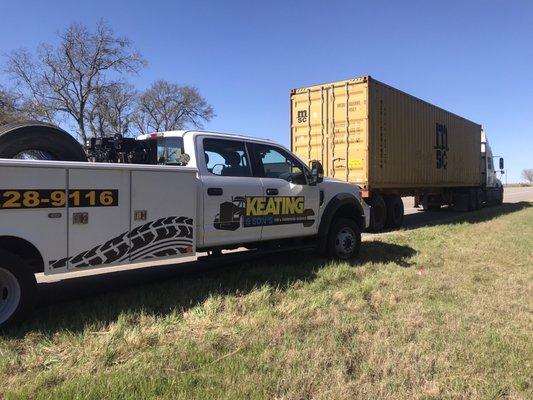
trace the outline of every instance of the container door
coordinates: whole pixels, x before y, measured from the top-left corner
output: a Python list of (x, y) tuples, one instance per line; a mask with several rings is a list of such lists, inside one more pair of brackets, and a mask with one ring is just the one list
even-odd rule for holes
[(130, 260), (133, 262), (155, 258), (171, 258), (189, 255), (195, 251), (195, 233), (197, 198), (197, 181), (196, 172), (172, 170), (165, 171), (132, 171), (131, 241)]
[(291, 146), (294, 153), (307, 163), (314, 159), (321, 161), (327, 176), (358, 184), (365, 185), (368, 179), (367, 168), (368, 156), (368, 81), (365, 77), (323, 85), (319, 85), (304, 89), (294, 90), (291, 94)]
[(319, 160), (323, 165), (326, 171), (329, 160), (328, 147), (328, 106), (329, 88), (324, 86), (311, 89), (303, 89), (294, 91), (291, 95), (291, 151), (307, 163), (312, 160)]
[(75, 270), (80, 268), (125, 263), (129, 262), (128, 253), (130, 241), (128, 236), (130, 227), (130, 171), (126, 170), (106, 169), (70, 169), (68, 179), (68, 197), (69, 205), (68, 238), (69, 270)]
[(362, 184), (367, 181), (366, 167), (367, 163), (367, 128), (368, 124), (367, 113), (367, 92), (368, 83), (353, 83), (348, 81), (341, 84), (331, 86), (328, 91), (329, 122), (327, 143), (329, 156), (325, 171), (328, 176), (348, 182)]

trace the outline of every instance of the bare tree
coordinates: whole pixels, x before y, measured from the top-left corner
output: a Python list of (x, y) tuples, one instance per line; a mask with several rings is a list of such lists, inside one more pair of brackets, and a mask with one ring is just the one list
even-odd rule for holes
[(13, 51), (8, 57), (7, 70), (23, 90), (23, 94), (29, 99), (29, 105), (46, 119), (53, 121), (65, 116), (76, 121), (78, 137), (84, 141), (88, 139), (88, 108), (96, 95), (115, 83), (108, 81), (110, 74), (136, 73), (146, 64), (141, 55), (131, 49), (131, 42), (126, 38), (116, 37), (110, 27), (101, 21), (97, 26), (95, 32), (90, 32), (83, 24), (72, 24), (64, 32), (59, 35), (60, 43), (56, 46), (45, 44), (39, 46), (36, 59), (26, 50)]
[(522, 172), (522, 178), (527, 182), (532, 185), (533, 181), (533, 169), (524, 169)]
[(116, 82), (98, 90), (89, 105), (88, 118), (90, 129), (92, 136), (96, 137), (120, 135), (127, 136), (133, 133), (131, 128), (136, 98), (137, 94), (132, 85), (124, 82)]
[(138, 103), (134, 119), (137, 129), (142, 133), (147, 133), (157, 131), (164, 131), (181, 129), (191, 127), (201, 128), (204, 122), (210, 121), (215, 115), (214, 110), (200, 94), (197, 88), (189, 86), (182, 86), (168, 82), (163, 80), (159, 80), (139, 96)]
[(19, 96), (12, 92), (0, 87), (0, 126), (8, 123), (16, 121), (22, 118), (22, 114)]

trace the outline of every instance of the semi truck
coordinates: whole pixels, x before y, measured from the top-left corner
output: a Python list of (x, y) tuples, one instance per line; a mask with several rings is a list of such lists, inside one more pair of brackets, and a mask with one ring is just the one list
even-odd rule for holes
[[(325, 175), (359, 185), (362, 189), (364, 199), (371, 207), (370, 229), (374, 231), (401, 226), (404, 214), (402, 196), (415, 196), (415, 206), (428, 210), (436, 210), (445, 204), (459, 210), (474, 210), (486, 205), (502, 204), (503, 198), (503, 186), (498, 178), (494, 158), (485, 133), (480, 125), (401, 91), (367, 76), (290, 90), (291, 150), (304, 161), (316, 159), (324, 165)], [(504, 159), (499, 158), (499, 172), (503, 173)]]
[(100, 138), (89, 141), (86, 151), (66, 132), (52, 125), (36, 122), (24, 122), (0, 128), (0, 189), (0, 326), (19, 320), (35, 304), (36, 273), (53, 274), (194, 255), (198, 252), (218, 253), (223, 249), (298, 246), (313, 247), (332, 258), (347, 259), (357, 256), (361, 241), (361, 232), (369, 225), (369, 208), (363, 200), (358, 186), (330, 178), (324, 178), (321, 163), (315, 160), (310, 167), (287, 149), (271, 141), (236, 135), (201, 131), (172, 131), (131, 138)]

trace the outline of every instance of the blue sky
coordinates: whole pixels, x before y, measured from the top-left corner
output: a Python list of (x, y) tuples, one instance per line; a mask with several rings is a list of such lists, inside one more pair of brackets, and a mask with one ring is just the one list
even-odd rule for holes
[[(85, 23), (90, 27), (103, 17), (119, 35), (128, 36), (150, 64), (140, 75), (130, 79), (141, 89), (160, 79), (197, 86), (216, 111), (217, 117), (205, 128), (271, 138), (289, 146), (289, 92), (291, 88), (363, 75), (368, 75), (484, 125), (495, 153), (505, 156), (509, 182), (518, 181), (522, 168), (533, 168), (533, 1), (334, 1), (165, 1), (157, 0), (145, 1), (1, 0), (0, 55), (20, 47), (33, 49), (41, 42), (55, 42), (57, 32), (73, 21)], [(0, 73), (0, 84), (9, 85), (7, 78)]]

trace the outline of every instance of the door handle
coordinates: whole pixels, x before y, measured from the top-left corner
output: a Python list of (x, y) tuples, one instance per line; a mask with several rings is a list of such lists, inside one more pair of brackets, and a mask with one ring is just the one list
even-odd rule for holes
[(210, 196), (222, 196), (223, 194), (223, 189), (221, 188), (208, 188), (207, 190), (207, 194)]
[(278, 195), (279, 192), (278, 189), (274, 188), (269, 188), (267, 189), (266, 190), (266, 194), (270, 196), (274, 195)]

